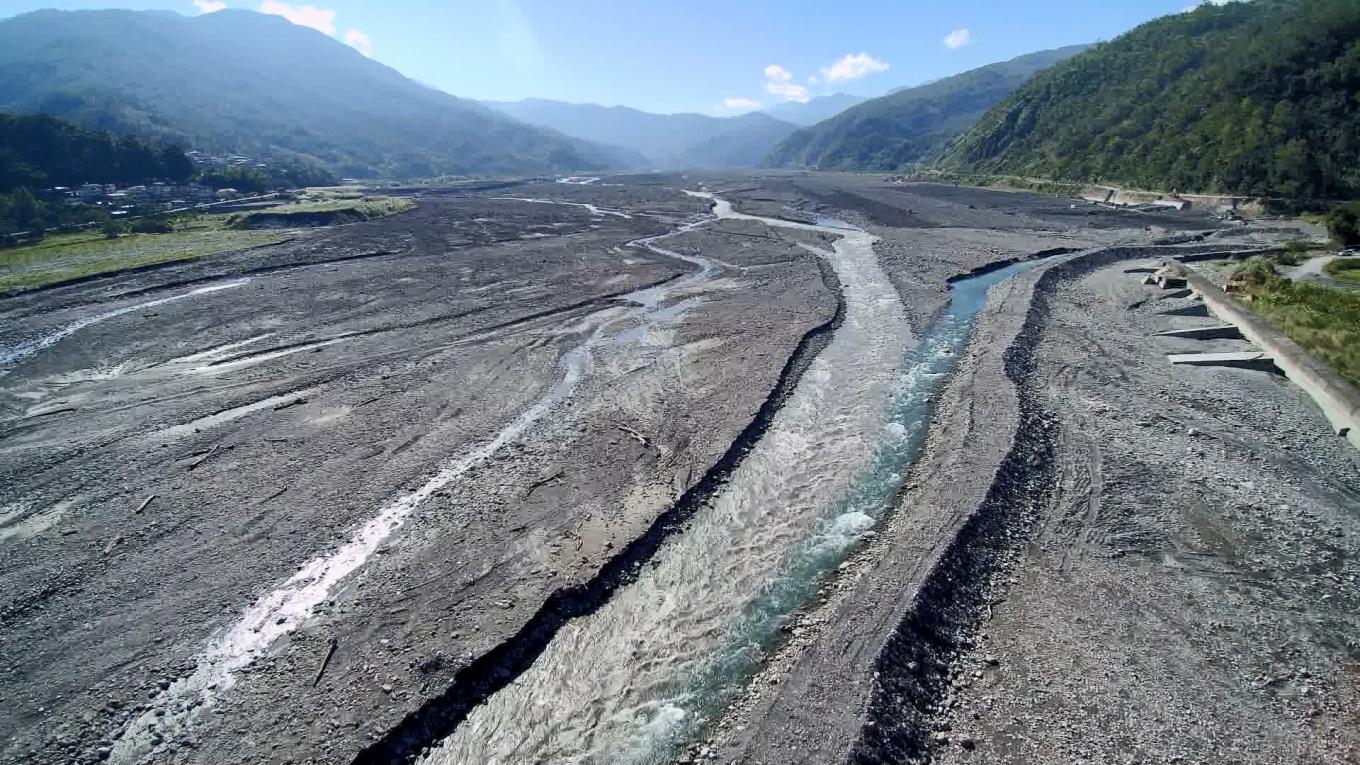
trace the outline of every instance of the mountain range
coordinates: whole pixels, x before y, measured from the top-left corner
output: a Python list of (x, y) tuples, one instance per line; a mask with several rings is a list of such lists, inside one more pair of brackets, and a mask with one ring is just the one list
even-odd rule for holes
[(0, 111), (46, 113), (92, 128), (209, 151), (240, 152), (277, 162), (320, 165), (342, 175), (407, 177), (452, 174), (517, 174), (633, 167), (643, 161), (637, 155), (520, 123), (482, 105), (422, 85), (321, 33), (274, 16), (232, 9), (188, 18), (171, 12), (37, 11), (0, 21)]
[(726, 118), (699, 114), (653, 114), (633, 109), (537, 99), (479, 104), (421, 84), (328, 36), (278, 17), (233, 9), (188, 18), (171, 12), (37, 11), (0, 21), (0, 112), (50, 115), (141, 142), (263, 158), (277, 168), (322, 168), (338, 175), (401, 178), (449, 175), (508, 175), (647, 169), (770, 167), (892, 171), (927, 165), (955, 171), (1306, 198), (1360, 195), (1360, 8), (1356, 0), (1254, 0), (1201, 6), (1147, 23), (1107, 43), (1034, 53), (869, 99), (840, 94)]
[(842, 93), (837, 93), (813, 98), (805, 102), (788, 101), (766, 108), (763, 112), (778, 119), (801, 126), (812, 125), (832, 117), (856, 105), (868, 101), (868, 97)]
[(594, 104), (577, 104), (544, 99), (525, 99), (512, 102), (485, 102), (488, 106), (520, 121), (600, 144), (620, 147), (646, 158), (648, 166), (655, 169), (698, 168), (714, 169), (756, 166), (777, 143), (795, 131), (797, 126), (759, 111), (733, 117), (716, 117), (694, 113), (656, 114), (621, 106), (607, 107)]
[(916, 86), (897, 89), (884, 96), (859, 103), (815, 125), (798, 130), (772, 150), (764, 164), (773, 167), (798, 167), (845, 170), (897, 170), (932, 158), (953, 137), (970, 126), (989, 109), (1042, 70), (1081, 52), (1087, 46), (1074, 46), (1034, 53)]
[(1098, 180), (1154, 189), (1180, 189), (1311, 199), (1360, 195), (1360, 4), (1354, 0), (1255, 0), (1221, 5), (1204, 3), (1192, 11), (1159, 18), (1039, 74), (991, 111), (950, 147), (940, 162), (950, 169), (1083, 181)]

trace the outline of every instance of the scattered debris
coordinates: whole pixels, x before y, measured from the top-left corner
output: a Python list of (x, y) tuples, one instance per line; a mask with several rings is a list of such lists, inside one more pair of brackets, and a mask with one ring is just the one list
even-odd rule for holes
[(334, 654), (337, 647), (337, 642), (336, 638), (331, 638), (328, 642), (328, 646), (312, 682), (312, 687), (316, 687), (321, 680)]
[(645, 447), (649, 446), (650, 444), (647, 438), (638, 431), (623, 425), (618, 425), (615, 427), (624, 432)]
[(201, 454), (198, 458), (188, 465), (187, 470), (192, 471), (219, 451), (220, 446), (214, 445), (212, 448)]

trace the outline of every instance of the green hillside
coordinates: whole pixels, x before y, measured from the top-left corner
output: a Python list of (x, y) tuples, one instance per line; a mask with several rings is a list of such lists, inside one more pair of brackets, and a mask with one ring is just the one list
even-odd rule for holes
[(1106, 181), (1153, 189), (1177, 189), (1302, 198), (1354, 197), (1360, 190), (1360, 1), (1353, 0), (1255, 0), (1199, 9), (1158, 19), (1040, 74), (992, 110), (948, 149), (940, 164), (946, 168), (1077, 181)]
[(0, 110), (50, 114), (116, 134), (163, 140), (210, 152), (238, 152), (279, 164), (324, 166), (339, 175), (408, 177), (447, 174), (516, 174), (598, 169), (613, 165), (613, 150), (513, 121), (486, 108), (417, 83), (328, 36), (277, 17), (235, 9), (187, 18), (171, 12), (101, 11), (38, 11), (0, 21)]
[(193, 173), (193, 165), (179, 148), (149, 145), (133, 139), (113, 137), (105, 133), (89, 131), (51, 117), (0, 114), (0, 194), (22, 187), (33, 189), (54, 185), (77, 185), (85, 182), (131, 184), (154, 180), (184, 181)]
[(975, 122), (984, 113), (1041, 70), (1083, 50), (1085, 46), (1072, 47), (1035, 53), (986, 66), (917, 87), (903, 89), (852, 107), (827, 120), (795, 132), (773, 150), (763, 164), (773, 167), (800, 167), (848, 170), (896, 170), (931, 157), (952, 137)]

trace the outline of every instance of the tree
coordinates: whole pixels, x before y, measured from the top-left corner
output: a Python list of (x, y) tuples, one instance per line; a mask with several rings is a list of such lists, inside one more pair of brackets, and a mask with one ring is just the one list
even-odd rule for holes
[(9, 215), (17, 230), (23, 231), (42, 227), (42, 207), (38, 201), (27, 188), (22, 188), (10, 195), (9, 210)]
[(170, 146), (155, 146), (126, 138), (115, 138), (107, 134), (83, 129), (49, 116), (0, 115), (0, 194), (22, 187), (39, 188), (51, 184), (72, 186), (87, 182), (131, 184), (160, 179), (179, 181), (189, 178), (194, 166), (179, 148)]
[(1327, 217), (1326, 222), (1329, 234), (1340, 246), (1347, 247), (1360, 245), (1360, 215), (1350, 206), (1343, 206), (1336, 207)]

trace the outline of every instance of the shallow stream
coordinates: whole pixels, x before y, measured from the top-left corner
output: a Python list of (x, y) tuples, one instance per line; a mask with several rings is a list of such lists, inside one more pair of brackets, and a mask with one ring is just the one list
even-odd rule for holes
[(1021, 263), (956, 282), (948, 309), (922, 339), (913, 343), (900, 300), (872, 251), (873, 237), (840, 221), (825, 220), (817, 226), (737, 214), (726, 201), (714, 199), (716, 215), (839, 235), (833, 252), (823, 254), (839, 276), (845, 299), (845, 322), (805, 374), (767, 432), (715, 497), (663, 548), (645, 570), (598, 611), (565, 626), (528, 671), (476, 709), (425, 761), (431, 763), (657, 763), (669, 761), (739, 690), (777, 640), (783, 623), (810, 597), (851, 548), (884, 517), (927, 432), (930, 400), (954, 366), (991, 286), (1034, 264)]

